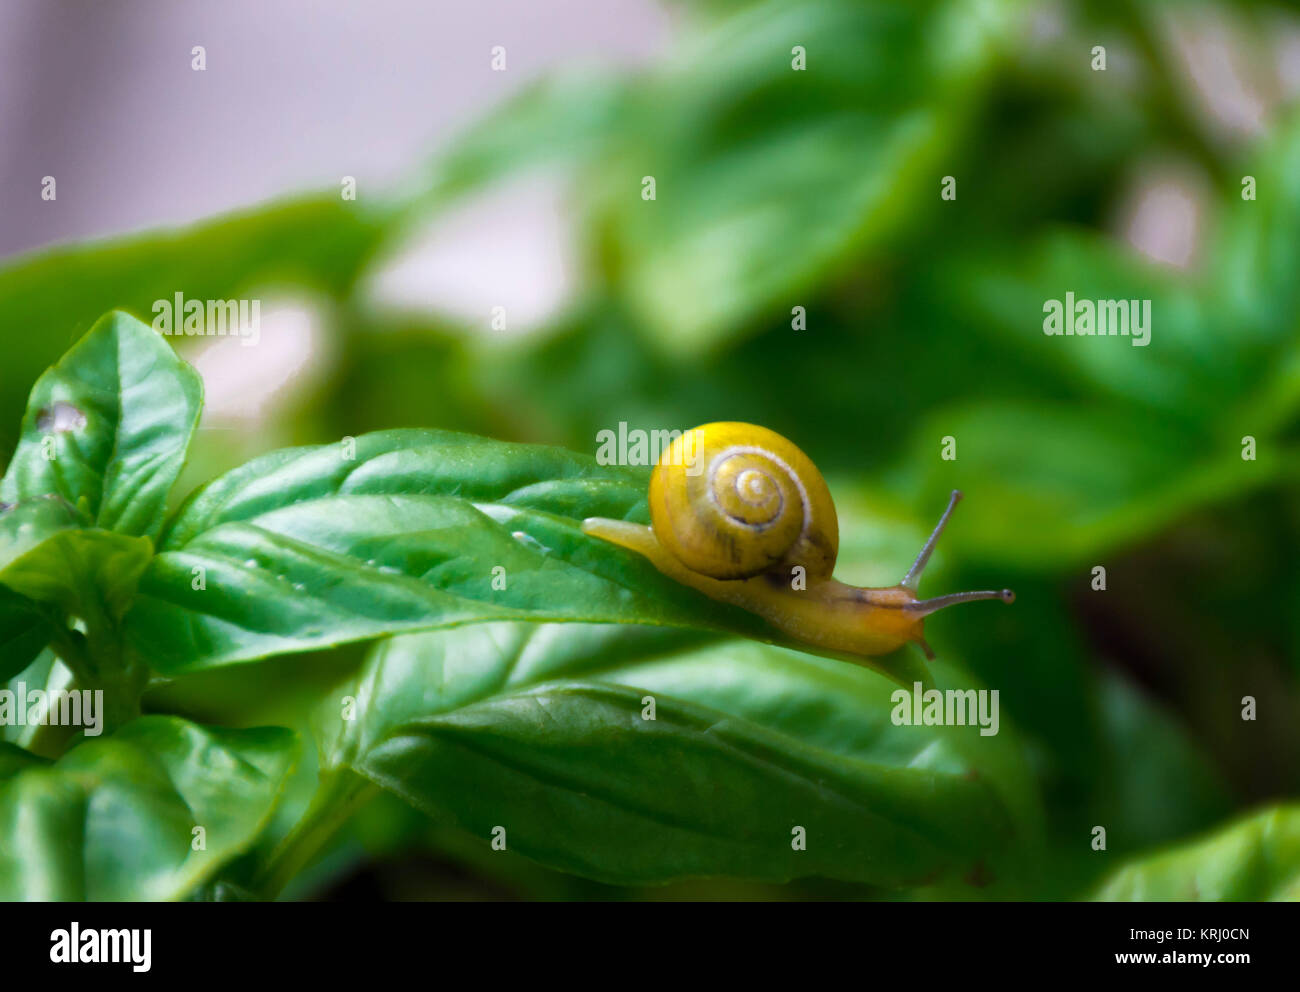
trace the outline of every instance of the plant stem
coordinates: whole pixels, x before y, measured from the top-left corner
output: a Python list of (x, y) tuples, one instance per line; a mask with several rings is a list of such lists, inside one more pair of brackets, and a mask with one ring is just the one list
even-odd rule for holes
[(82, 619), (82, 629), (74, 629), (60, 625), (51, 647), (72, 673), (74, 688), (102, 693), (102, 733), (109, 734), (141, 715), (141, 699), (149, 677), (149, 668), (124, 643), (118, 619), (94, 593), (81, 597), (76, 607), (76, 615)]
[(354, 772), (341, 769), (323, 773), (308, 810), (294, 827), (277, 846), (254, 878), (253, 888), (268, 899), (275, 899), (287, 884), (314, 858), (358, 808), (368, 801), (377, 789), (375, 785)]

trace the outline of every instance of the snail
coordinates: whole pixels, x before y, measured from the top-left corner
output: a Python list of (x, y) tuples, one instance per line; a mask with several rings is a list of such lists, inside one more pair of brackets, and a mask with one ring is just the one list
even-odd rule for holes
[(788, 637), (827, 651), (859, 656), (883, 655), (914, 641), (930, 660), (935, 656), (923, 637), (924, 618), (936, 611), (958, 603), (991, 599), (1014, 602), (1012, 590), (960, 592), (923, 600), (917, 597), (917, 583), (962, 493), (954, 489), (946, 510), (900, 584), (889, 587), (855, 587), (832, 578), (838, 550), (838, 520), (828, 486), (811, 460), (790, 441), (769, 429), (741, 422), (717, 422), (684, 432), (664, 451), (652, 474), (648, 493), (652, 526), (601, 518), (587, 518), (582, 525), (583, 532), (642, 554), (662, 573), (713, 598), (759, 615)]

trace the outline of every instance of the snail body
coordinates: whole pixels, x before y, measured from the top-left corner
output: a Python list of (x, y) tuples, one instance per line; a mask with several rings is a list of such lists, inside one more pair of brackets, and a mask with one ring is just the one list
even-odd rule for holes
[(917, 597), (916, 584), (961, 493), (954, 491), (946, 511), (902, 582), (892, 587), (855, 587), (832, 578), (838, 550), (838, 522), (829, 488), (811, 460), (791, 442), (767, 428), (739, 422), (718, 422), (694, 428), (673, 441), (653, 471), (649, 491), (651, 527), (598, 517), (584, 520), (584, 532), (640, 553), (665, 575), (714, 599), (754, 612), (788, 637), (829, 651), (862, 656), (882, 655), (912, 641), (933, 657), (923, 635), (924, 617), (945, 606), (982, 599), (1015, 600), (1011, 590), (965, 592), (924, 600)]

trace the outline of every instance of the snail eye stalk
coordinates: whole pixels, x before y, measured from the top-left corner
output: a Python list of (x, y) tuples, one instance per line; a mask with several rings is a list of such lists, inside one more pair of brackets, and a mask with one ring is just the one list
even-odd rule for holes
[(943, 532), (952, 514), (955, 507), (964, 497), (960, 490), (953, 490), (947, 507), (909, 570), (900, 583), (902, 587), (915, 592), (921, 576), (931, 557), (939, 538)]
[(938, 610), (960, 603), (994, 599), (998, 599), (1008, 604), (1015, 602), (1015, 594), (1011, 589), (958, 592), (919, 601), (908, 605), (906, 609), (921, 616), (926, 616)]
[[(997, 599), (1009, 604), (1015, 601), (1015, 593), (1009, 589), (952, 593), (911, 603), (905, 608), (910, 612), (923, 617), (946, 607), (960, 603), (984, 600)], [(939, 538), (946, 527), (955, 507), (961, 500), (963, 495), (960, 490), (953, 490), (947, 507), (908, 572), (900, 583), (901, 587), (915, 592), (922, 573), (929, 561)], [(922, 646), (928, 656), (932, 657), (928, 647), (922, 641)]]

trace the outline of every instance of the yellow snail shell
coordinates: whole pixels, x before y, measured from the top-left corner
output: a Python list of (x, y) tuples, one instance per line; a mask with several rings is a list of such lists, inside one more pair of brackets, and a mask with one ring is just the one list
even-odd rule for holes
[(811, 577), (830, 578), (838, 549), (838, 522), (828, 486), (810, 459), (789, 441), (769, 429), (741, 423), (715, 423), (687, 432), (674, 441), (652, 473), (648, 497), (654, 533), (666, 550), (692, 571), (718, 579), (744, 579), (789, 563), (803, 565)]

